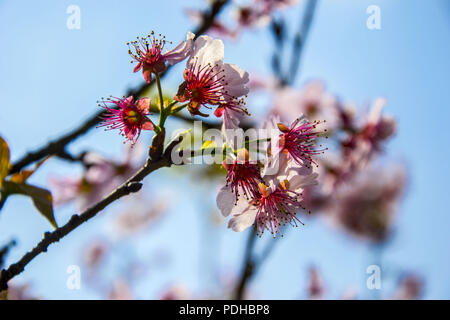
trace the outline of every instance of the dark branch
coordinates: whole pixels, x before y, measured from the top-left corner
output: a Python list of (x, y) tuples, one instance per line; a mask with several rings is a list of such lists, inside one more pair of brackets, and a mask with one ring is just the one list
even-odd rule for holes
[(17, 262), (11, 265), (6, 269), (1, 270), (0, 275), (0, 291), (7, 289), (7, 282), (19, 274), (24, 270), (25, 266), (41, 253), (46, 252), (49, 245), (58, 241), (74, 230), (83, 223), (91, 219), (113, 202), (125, 196), (139, 191), (142, 186), (141, 181), (148, 175), (154, 171), (164, 167), (170, 167), (172, 163), (171, 160), (171, 154), (174, 147), (181, 142), (181, 137), (178, 140), (171, 143), (166, 149), (163, 155), (156, 159), (148, 158), (144, 166), (134, 175), (103, 199), (80, 214), (74, 214), (67, 223), (51, 232), (46, 232), (42, 240), (32, 250), (27, 253)]

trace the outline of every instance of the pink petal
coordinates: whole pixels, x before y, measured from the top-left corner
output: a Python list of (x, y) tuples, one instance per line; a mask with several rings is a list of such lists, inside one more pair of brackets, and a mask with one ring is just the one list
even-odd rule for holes
[(133, 72), (137, 72), (141, 69), (142, 65), (142, 64), (140, 61), (135, 67), (133, 70)]
[(150, 98), (146, 97), (147, 98), (142, 98), (138, 100), (136, 105), (139, 111), (140, 110), (142, 113), (147, 114), (148, 114), (150, 110)]
[(235, 206), (236, 201), (236, 197), (229, 186), (225, 186), (220, 189), (220, 190), (217, 196), (216, 201), (217, 206), (224, 217), (229, 216), (232, 211), (232, 210)]
[(257, 211), (253, 209), (249, 209), (251, 210), (246, 211), (242, 214), (236, 215), (231, 219), (230, 220), (228, 224), (228, 228), (230, 228), (234, 231), (237, 232), (241, 232), (251, 226), (255, 221)]
[(172, 65), (177, 63), (185, 59), (191, 54), (193, 46), (193, 40), (195, 36), (192, 32), (188, 32), (186, 39), (186, 41), (182, 41), (179, 45), (172, 50), (168, 51), (164, 54), (164, 57), (168, 63)]
[(151, 82), (152, 78), (152, 74), (150, 70), (145, 68), (144, 66), (143, 72), (143, 76), (146, 82), (149, 83)]
[(219, 107), (218, 106), (214, 112), (214, 115), (219, 118), (223, 115), (224, 111), (225, 108), (222, 106)]
[(153, 130), (154, 128), (154, 126), (152, 122), (147, 118), (145, 118), (144, 123), (143, 123), (141, 128), (144, 130)]

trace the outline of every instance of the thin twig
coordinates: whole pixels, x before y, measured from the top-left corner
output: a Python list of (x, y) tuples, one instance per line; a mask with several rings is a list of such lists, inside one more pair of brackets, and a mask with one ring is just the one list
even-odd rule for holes
[[(99, 124), (104, 111), (101, 110), (85, 120), (81, 125), (41, 147), (33, 151), (27, 153), (13, 164), (10, 170), (9, 174), (17, 173), (25, 167), (50, 155), (54, 155), (64, 151), (67, 145), (86, 133), (92, 128)], [(206, 32), (212, 25), (216, 17), (221, 11), (225, 5), (230, 1), (228, 0), (215, 0), (208, 9), (204, 11), (202, 24), (196, 29), (195, 33), (196, 37)], [(128, 90), (126, 96), (140, 97), (154, 82), (153, 80), (150, 84), (144, 83), (133, 89)], [(164, 76), (171, 69), (168, 67), (166, 72), (160, 76)], [(185, 117), (177, 116), (183, 118)]]

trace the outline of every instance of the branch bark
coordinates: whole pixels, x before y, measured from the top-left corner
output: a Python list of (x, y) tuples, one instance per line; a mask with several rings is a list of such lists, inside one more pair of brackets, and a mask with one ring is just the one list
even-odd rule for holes
[(7, 289), (7, 282), (22, 272), (27, 265), (36, 257), (42, 253), (47, 251), (48, 247), (53, 243), (57, 242), (85, 222), (86, 222), (94, 217), (111, 203), (125, 196), (139, 191), (142, 186), (141, 181), (148, 175), (154, 171), (164, 167), (169, 167), (172, 165), (171, 154), (174, 147), (182, 141), (181, 137), (168, 146), (163, 154), (157, 158), (148, 158), (144, 166), (140, 169), (129, 179), (103, 199), (80, 214), (74, 214), (67, 223), (51, 232), (46, 232), (41, 240), (32, 250), (28, 252), (17, 262), (12, 264), (6, 269), (1, 270), (0, 275), (0, 291)]

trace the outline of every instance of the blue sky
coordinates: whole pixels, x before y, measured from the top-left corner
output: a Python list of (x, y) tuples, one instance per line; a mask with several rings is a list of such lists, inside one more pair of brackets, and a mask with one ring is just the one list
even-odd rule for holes
[[(302, 60), (301, 74), (296, 83), (298, 88), (309, 79), (318, 78), (325, 81), (329, 90), (345, 100), (364, 105), (380, 95), (389, 100), (385, 110), (399, 121), (399, 131), (387, 149), (390, 160), (404, 162), (410, 171), (410, 184), (398, 214), (396, 234), (382, 256), (387, 269), (403, 269), (419, 273), (426, 278), (426, 298), (450, 298), (450, 281), (447, 273), (450, 268), (450, 219), (447, 202), (449, 173), (448, 128), (450, 92), (448, 88), (450, 73), (450, 13), (448, 1), (394, 0), (353, 1), (349, 0), (321, 0), (318, 6), (317, 13)], [(128, 87), (141, 83), (141, 77), (132, 73), (125, 43), (152, 30), (163, 33), (176, 44), (193, 25), (183, 13), (186, 1), (4, 1), (0, 2), (0, 38), (2, 42), (0, 93), (3, 98), (0, 134), (9, 142), (13, 159), (71, 128), (97, 110), (95, 101), (110, 94), (121, 95)], [(246, 234), (235, 234), (223, 226), (205, 227), (205, 219), (214, 209), (214, 195), (206, 182), (193, 190), (191, 178), (159, 172), (148, 178), (149, 189), (157, 182), (158, 189), (180, 195), (159, 227), (119, 245), (143, 257), (158, 250), (167, 250), (172, 257), (168, 269), (158, 270), (138, 285), (139, 297), (152, 298), (168, 284), (181, 281), (194, 291), (217, 289), (217, 275), (239, 272)], [(307, 268), (314, 263), (323, 272), (331, 298), (338, 298), (349, 285), (359, 290), (363, 298), (372, 295), (365, 287), (365, 270), (371, 259), (370, 248), (325, 225), (317, 219), (280, 240), (273, 255), (255, 279), (252, 287), (259, 297), (277, 299), (303, 298)], [(79, 229), (31, 263), (18, 280), (31, 282), (34, 291), (46, 298), (97, 298), (96, 293), (84, 287), (79, 292), (66, 289), (66, 266), (79, 263), (82, 249), (90, 239), (110, 233), (107, 215), (113, 208)], [(49, 226), (36, 212), (29, 201), (19, 197), (9, 199), (0, 215), (0, 244), (15, 236), (20, 242), (7, 261), (13, 262), (34, 245)], [(238, 42), (226, 42), (225, 58), (249, 71), (270, 72), (268, 61), (272, 52), (272, 42), (266, 30), (244, 34)], [(90, 148), (119, 159), (123, 150), (122, 137), (102, 130), (94, 130), (71, 146), (72, 151)], [(32, 178), (35, 184), (45, 185), (50, 174), (76, 173), (80, 168), (52, 159)], [(81, 8), (81, 30), (66, 29), (66, 8), (73, 3)], [(366, 8), (373, 3), (381, 8), (381, 30), (368, 30)], [(174, 90), (181, 77), (181, 66), (164, 81), (166, 90)], [(57, 219), (61, 224), (74, 211), (70, 205), (56, 212)], [(286, 14), (295, 27), (298, 23), (299, 7)], [(203, 8), (205, 1), (189, 1), (190, 6)], [(205, 256), (214, 270), (204, 272)], [(386, 279), (385, 295), (389, 292), (389, 283)]]

